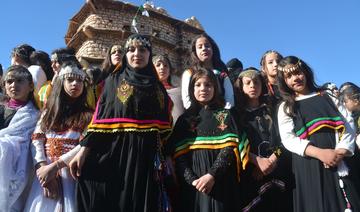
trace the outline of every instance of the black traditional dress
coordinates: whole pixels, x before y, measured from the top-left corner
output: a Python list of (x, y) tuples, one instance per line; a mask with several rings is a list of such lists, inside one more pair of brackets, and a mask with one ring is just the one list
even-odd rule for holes
[[(343, 211), (351, 206), (352, 211), (359, 211), (360, 201), (354, 185), (345, 173), (346, 173), (345, 163), (340, 163), (338, 167), (330, 168), (324, 168), (324, 164), (319, 160), (311, 157), (301, 156), (298, 154), (292, 154), (293, 170), (295, 175), (296, 185), (294, 193), (294, 211), (301, 212), (307, 211), (322, 212), (336, 212)], [(347, 125), (330, 98), (324, 94), (314, 94), (298, 99), (295, 103), (295, 109), (296, 115), (293, 119), (294, 127), (293, 131), (299, 140), (291, 140), (287, 148), (298, 145), (296, 142), (301, 142), (307, 139), (313, 145), (319, 148), (326, 149), (331, 149), (340, 148), (351, 149), (351, 140), (347, 141), (345, 139)], [(344, 190), (340, 189), (343, 182)], [(280, 107), (279, 112), (283, 109)]]
[(90, 148), (78, 182), (77, 196), (80, 211), (92, 211), (153, 212), (170, 210), (169, 202), (162, 181), (163, 160), (161, 150), (161, 141), (171, 132), (171, 124), (170, 115), (171, 103), (164, 88), (149, 66), (137, 71), (127, 67), (106, 77), (104, 90), (99, 100), (91, 123), (88, 128), (88, 132), (81, 144)]
[(290, 152), (283, 148), (281, 144), (280, 138), (275, 128), (274, 121), (270, 108), (265, 104), (264, 104), (254, 109), (247, 109), (245, 115), (245, 121), (248, 125), (247, 132), (250, 143), (250, 152), (261, 157), (268, 157), (274, 153), (277, 155), (278, 159), (276, 169), (270, 174), (258, 180), (253, 176), (256, 168), (254, 164), (249, 164), (245, 172), (243, 172), (241, 184), (242, 198), (244, 205), (241, 211), (254, 211), (258, 212), (263, 211), (269, 211), (270, 207), (273, 211), (282, 212), (292, 211), (292, 194), (293, 180), (291, 168), (291, 157)]
[[(240, 171), (246, 164), (248, 160), (247, 153), (249, 149), (248, 142), (244, 132), (240, 135), (233, 117), (233, 113), (228, 110), (220, 109), (209, 109), (202, 108), (199, 112), (194, 114), (188, 110), (179, 118), (176, 124), (172, 135), (169, 142), (175, 142), (175, 148), (176, 168), (180, 184), (180, 211), (193, 212), (207, 211), (208, 212), (216, 212), (239, 211), (240, 207), (239, 200), (240, 202), (238, 183)], [(208, 173), (215, 177), (215, 184), (209, 194), (198, 192), (191, 182)]]

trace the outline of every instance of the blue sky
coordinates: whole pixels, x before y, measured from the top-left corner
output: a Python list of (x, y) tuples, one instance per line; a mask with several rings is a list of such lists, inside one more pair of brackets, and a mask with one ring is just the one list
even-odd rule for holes
[[(260, 0), (230, 0), (226, 1), (182, 0), (153, 0), (154, 5), (165, 8), (172, 17), (183, 20), (192, 16), (196, 16), (206, 30), (215, 40), (220, 48), (223, 61), (227, 62), (230, 58), (237, 57), (242, 61), (245, 67), (253, 66), (259, 68), (259, 60), (265, 51), (271, 49), (277, 50), (285, 56), (292, 55), (300, 57), (314, 69), (317, 82), (321, 84), (328, 81), (335, 82), (338, 86), (344, 82), (350, 81), (360, 85), (360, 29), (359, 25), (360, 17), (360, 1), (356, 0), (337, 1), (333, 0), (274, 0), (270, 1)], [(86, 1), (84, 0), (38, 0), (34, 1), (24, 0), (4, 0), (1, 5), (0, 20), (1, 33), (0, 40), (0, 62), (5, 69), (9, 66), (11, 49), (21, 43), (29, 43), (37, 49), (50, 53), (53, 49), (65, 46), (64, 37), (70, 20)], [(138, 6), (146, 1), (128, 1)]]

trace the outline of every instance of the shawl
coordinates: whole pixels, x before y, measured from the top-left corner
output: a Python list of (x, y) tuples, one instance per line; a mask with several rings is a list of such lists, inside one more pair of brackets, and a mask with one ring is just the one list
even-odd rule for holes
[[(0, 207), (1, 211), (10, 211), (23, 193), (32, 172), (32, 168), (30, 154), (31, 135), (35, 128), (38, 117), (38, 111), (30, 101), (26, 105), (18, 110), (10, 122), (9, 127), (0, 130)], [(17, 209), (21, 211), (21, 208)]]
[(221, 149), (227, 147), (232, 147), (236, 158), (238, 177), (240, 176), (240, 170), (244, 170), (249, 159), (248, 154), (250, 148), (246, 133), (239, 130), (237, 122), (235, 120), (236, 115), (234, 110), (220, 109), (209, 109), (201, 108), (197, 116), (193, 114), (188, 110), (181, 116), (179, 118), (175, 126), (174, 131), (170, 138), (170, 143), (175, 146), (170, 147), (174, 153), (174, 159), (189, 152), (198, 149)]

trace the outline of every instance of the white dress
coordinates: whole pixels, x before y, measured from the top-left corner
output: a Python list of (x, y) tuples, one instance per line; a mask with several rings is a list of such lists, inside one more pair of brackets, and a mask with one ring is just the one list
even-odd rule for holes
[[(51, 131), (44, 134), (40, 128), (40, 121), (38, 124), (33, 135), (32, 148), (33, 157), (34, 161), (34, 165), (40, 162), (47, 161), (49, 165), (50, 163), (60, 159), (67, 165), (80, 149), (79, 141), (82, 134), (81, 130), (70, 129), (63, 132), (57, 132)], [(72, 212), (77, 211), (75, 193), (75, 182), (71, 175), (68, 167), (65, 167), (60, 170), (59, 174), (61, 179), (62, 191), (60, 192), (62, 196), (56, 200), (48, 198), (43, 195), (43, 189), (40, 184), (38, 179), (35, 176), (28, 200), (24, 211), (31, 212), (55, 211)]]

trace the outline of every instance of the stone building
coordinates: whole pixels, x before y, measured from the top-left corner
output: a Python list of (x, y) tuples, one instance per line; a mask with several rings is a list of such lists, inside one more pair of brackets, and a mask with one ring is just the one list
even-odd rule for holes
[[(70, 20), (68, 30), (65, 37), (65, 41), (68, 46), (76, 49), (76, 56), (80, 59), (85, 60), (90, 64), (95, 66), (100, 65), (106, 55), (107, 50), (112, 44), (119, 43), (123, 46), (128, 36), (135, 31), (131, 25), (132, 21), (139, 7), (130, 3), (126, 3), (122, 1), (108, 0), (91, 0), (86, 2), (78, 13)], [(149, 17), (141, 15), (141, 12), (137, 17), (137, 28), (140, 33), (150, 36), (153, 46), (153, 54), (161, 53), (168, 56), (178, 74), (182, 72), (187, 65), (189, 54), (189, 48), (192, 38), (203, 31), (201, 24), (194, 17), (181, 21), (172, 17), (162, 8), (157, 8), (147, 3), (142, 6), (149, 12)]]

